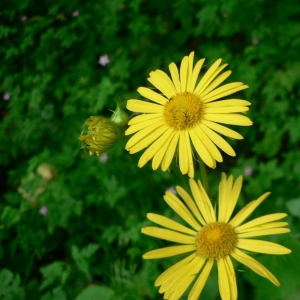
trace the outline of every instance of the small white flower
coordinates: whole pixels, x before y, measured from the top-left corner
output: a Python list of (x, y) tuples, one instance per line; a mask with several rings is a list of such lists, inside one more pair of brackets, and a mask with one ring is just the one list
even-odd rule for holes
[(102, 154), (102, 156), (101, 154), (99, 158), (100, 162), (104, 163), (103, 164), (107, 162), (108, 158), (108, 153), (106, 152)]
[(10, 100), (11, 96), (11, 94), (10, 93), (6, 93), (3, 95), (3, 99), (6, 101)]
[(177, 193), (176, 189), (172, 186), (168, 188), (167, 191), (175, 195), (177, 194)]
[(108, 55), (106, 54), (101, 56), (100, 55), (98, 63), (102, 66), (106, 66), (110, 61)]
[(75, 10), (72, 14), (73, 17), (78, 17), (80, 13), (78, 10)]
[(41, 215), (46, 216), (48, 213), (48, 207), (45, 205), (44, 205), (40, 208), (39, 212)]
[(253, 172), (253, 168), (249, 166), (244, 169), (244, 174), (247, 176), (251, 176)]

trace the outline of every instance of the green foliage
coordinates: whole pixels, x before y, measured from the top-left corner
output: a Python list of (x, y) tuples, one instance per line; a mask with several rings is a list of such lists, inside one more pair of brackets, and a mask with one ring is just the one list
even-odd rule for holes
[[(108, 154), (108, 160), (104, 162), (81, 151), (78, 139), (84, 121), (95, 114), (110, 117), (116, 99), (138, 98), (136, 89), (141, 86), (148, 86), (147, 77), (150, 71), (160, 68), (167, 72), (169, 62), (179, 63), (183, 56), (195, 51), (196, 60), (206, 56), (205, 69), (215, 60), (220, 56), (233, 72), (229, 80), (247, 83), (251, 88), (240, 93), (240, 97), (252, 101), (249, 116), (254, 122), (253, 126), (239, 130), (245, 138), (241, 141), (229, 141), (235, 148), (238, 157), (232, 158), (224, 154), (224, 162), (208, 174), (211, 193), (215, 198), (221, 171), (237, 176), (244, 173), (244, 187), (239, 207), (268, 191), (273, 192), (256, 213), (288, 212), (291, 231), (289, 238), (280, 240), (285, 246), (293, 248), (293, 254), (284, 258), (260, 256), (259, 261), (266, 264), (282, 283), (279, 289), (252, 272), (241, 272), (238, 277), (240, 299), (250, 299), (290, 300), (299, 299), (299, 256), (300, 134), (300, 70), (299, 54), (300, 40), (300, 7), (297, 0), (278, 1), (264, 0), (247, 1), (233, 0), (220, 1), (198, 0), (148, 1), (144, 0), (56, 1), (4, 1), (0, 6), (0, 52), (2, 59), (0, 70), (0, 161), (1, 173), (0, 196), (0, 298), (6, 300), (20, 300), (113, 299), (121, 300), (162, 299), (153, 285), (156, 277), (175, 260), (143, 261), (142, 254), (166, 243), (140, 235), (140, 228), (148, 224), (145, 217), (148, 212), (172, 215), (162, 198), (166, 188), (177, 185), (186, 186), (186, 182), (176, 173), (153, 172), (149, 164), (140, 170), (137, 166), (138, 155), (130, 155), (124, 150), (125, 140), (121, 140)], [(215, 278), (211, 278), (204, 292), (205, 298), (218, 299)], [(99, 58), (108, 54), (109, 64), (100, 65)], [(50, 169), (40, 171), (46, 162)], [(196, 169), (196, 177), (200, 177), (200, 171)]]

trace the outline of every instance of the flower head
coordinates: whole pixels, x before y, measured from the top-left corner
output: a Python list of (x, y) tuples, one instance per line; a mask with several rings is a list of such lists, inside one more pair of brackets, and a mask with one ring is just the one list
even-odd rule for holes
[(79, 138), (81, 142), (81, 148), (88, 150), (90, 155), (96, 154), (98, 156), (113, 147), (120, 135), (119, 129), (115, 123), (108, 119), (103, 117), (92, 116), (84, 123), (84, 128)]
[(40, 208), (39, 212), (41, 215), (46, 216), (48, 213), (48, 207), (45, 205), (44, 205)]
[(101, 154), (99, 158), (100, 162), (102, 162), (104, 165), (108, 160), (108, 153), (107, 152), (103, 152), (105, 153)]
[(100, 65), (104, 67), (105, 66), (110, 62), (109, 56), (106, 54), (101, 56), (100, 55), (98, 62)]
[(10, 93), (6, 93), (3, 95), (3, 99), (6, 101), (9, 101), (11, 97), (11, 94)]
[(126, 126), (129, 120), (129, 116), (128, 115), (122, 107), (122, 105), (121, 101), (118, 101), (116, 102), (117, 106), (110, 119), (114, 123), (119, 127), (123, 127)]
[(260, 263), (244, 252), (244, 250), (253, 252), (278, 255), (291, 253), (290, 250), (278, 244), (252, 238), (260, 236), (286, 233), (290, 231), (287, 227), (288, 222), (277, 222), (287, 215), (284, 213), (275, 213), (256, 218), (243, 224), (244, 220), (265, 200), (270, 193), (266, 193), (248, 204), (233, 217), (231, 217), (238, 199), (242, 185), (242, 175), (234, 183), (232, 175), (227, 179), (225, 174), (222, 174), (219, 190), (218, 212), (215, 210), (200, 181), (196, 182), (190, 178), (190, 186), (193, 198), (181, 187), (176, 188), (183, 201), (167, 191), (164, 198), (167, 203), (189, 226), (188, 227), (163, 216), (151, 213), (147, 215), (148, 219), (166, 228), (154, 227), (142, 227), (142, 233), (158, 238), (181, 244), (154, 250), (144, 254), (143, 258), (148, 259), (164, 258), (186, 253), (190, 253), (187, 257), (170, 267), (157, 278), (154, 286), (160, 286), (159, 292), (164, 294), (164, 299), (178, 300), (196, 278), (196, 280), (189, 294), (188, 300), (194, 300), (198, 299), (214, 264), (217, 263), (219, 288), (222, 300), (237, 300), (237, 288), (232, 258), (245, 265), (261, 276), (267, 278), (276, 286), (280, 285), (275, 276)]
[(81, 13), (77, 10), (75, 10), (74, 12), (73, 10), (72, 16), (74, 17), (78, 17), (80, 14)]
[(205, 164), (212, 168), (216, 168), (216, 161), (220, 162), (224, 161), (218, 147), (229, 155), (235, 156), (234, 150), (220, 134), (235, 139), (242, 139), (242, 135), (218, 123), (245, 126), (253, 125), (250, 119), (240, 113), (248, 112), (249, 101), (234, 99), (225, 100), (222, 98), (249, 87), (241, 82), (231, 83), (218, 87), (232, 72), (227, 71), (219, 75), (228, 64), (221, 64), (220, 58), (211, 66), (198, 83), (198, 77), (205, 59), (200, 60), (193, 66), (194, 51), (188, 56), (183, 57), (179, 71), (175, 64), (171, 63), (169, 67), (171, 78), (161, 70), (152, 71), (148, 80), (159, 92), (155, 92), (151, 88), (141, 87), (137, 90), (143, 97), (148, 98), (151, 102), (133, 99), (128, 100), (127, 107), (131, 112), (142, 113), (129, 121), (129, 127), (125, 135), (135, 134), (127, 142), (126, 149), (132, 154), (147, 148), (139, 160), (138, 167), (144, 166), (152, 158), (152, 167), (155, 171), (160, 165), (163, 171), (168, 169), (177, 150), (179, 158), (179, 166), (182, 173), (194, 178), (193, 153), (193, 146)]

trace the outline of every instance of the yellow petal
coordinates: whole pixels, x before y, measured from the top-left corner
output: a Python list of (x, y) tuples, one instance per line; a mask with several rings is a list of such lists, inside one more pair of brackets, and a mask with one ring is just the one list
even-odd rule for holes
[(231, 253), (231, 256), (241, 263), (245, 265), (256, 273), (265, 278), (266, 278), (271, 281), (274, 285), (279, 286), (280, 286), (280, 284), (276, 277), (267, 269), (261, 264), (250, 256), (241, 251), (237, 249), (236, 249), (234, 253)]
[(190, 179), (189, 182), (192, 193), (196, 203), (206, 223), (211, 223), (216, 221), (215, 217), (215, 213), (213, 209), (212, 205), (203, 187), (202, 186), (200, 181), (198, 181), (198, 185), (193, 179)]
[(232, 219), (232, 220), (228, 223), (234, 227), (236, 227), (242, 223), (260, 204), (270, 195), (270, 192), (267, 192), (261, 196), (256, 200), (252, 201), (249, 203), (238, 212)]
[(128, 123), (128, 125), (135, 125), (140, 123), (144, 124), (143, 123), (149, 120), (155, 119), (161, 117), (162, 117), (162, 113), (152, 113), (148, 114), (141, 114), (132, 118)]
[(201, 98), (203, 97), (213, 90), (229, 77), (232, 72), (231, 71), (227, 71), (225, 72), (219, 76), (202, 91), (204, 92), (201, 92)]
[(164, 158), (163, 156), (161, 167), (163, 171), (166, 171), (169, 167), (171, 163), (173, 158), (178, 144), (179, 136), (179, 132), (177, 131), (178, 132), (174, 132), (174, 135), (172, 139), (166, 152), (165, 153)]
[(187, 90), (189, 92), (194, 92), (194, 90), (199, 74), (203, 64), (205, 60), (206, 59), (200, 59), (196, 64), (193, 70), (192, 75), (190, 82), (190, 84)]
[(151, 72), (150, 73), (150, 77), (146, 79), (155, 87), (164, 95), (169, 99), (173, 96), (175, 95), (175, 93), (172, 88), (170, 88), (165, 80), (165, 78), (155, 71)]
[(234, 125), (245, 126), (250, 126), (254, 123), (247, 117), (239, 114), (233, 114), (235, 113), (229, 114), (231, 113), (225, 114), (212, 114), (208, 113), (206, 114), (205, 115), (205, 120), (211, 121), (219, 123)]
[(177, 231), (191, 235), (195, 236), (197, 235), (197, 231), (192, 230), (189, 228), (179, 223), (168, 218), (157, 214), (149, 213), (148, 212), (147, 217), (148, 219), (157, 224), (173, 230)]
[(219, 162), (222, 162), (223, 160), (222, 156), (220, 152), (213, 142), (211, 140), (209, 136), (204, 132), (200, 126), (198, 126), (193, 129), (193, 130), (196, 134), (198, 138), (199, 138), (210, 153), (215, 160)]
[(242, 186), (243, 178), (242, 176), (239, 176), (234, 183), (234, 184), (231, 190), (228, 201), (227, 206), (226, 212), (226, 216), (224, 222), (228, 222), (233, 212), (239, 197)]
[(170, 276), (168, 280), (164, 283), (159, 290), (159, 292), (165, 292), (164, 298), (169, 299), (179, 299), (181, 296), (185, 291), (201, 268), (203, 263), (203, 258), (202, 260), (199, 256), (195, 256), (194, 259), (187, 264), (183, 266), (180, 270), (178, 270)]
[(194, 279), (198, 274), (202, 268), (206, 260), (200, 257), (201, 256), (196, 256), (193, 261), (190, 262), (189, 265), (185, 266), (185, 270), (183, 270), (183, 274), (180, 272), (179, 276), (179, 280), (175, 286), (175, 288), (174, 292), (169, 299), (170, 300), (175, 300), (180, 299), (180, 298), (190, 285)]
[(245, 106), (230, 106), (224, 107), (220, 106), (218, 107), (206, 107), (205, 109), (205, 113), (210, 114), (221, 114), (230, 113), (245, 112), (249, 110), (249, 108)]
[(238, 234), (238, 238), (247, 238), (251, 237), (262, 236), (278, 234), (282, 234), (290, 232), (290, 229), (288, 228), (274, 228), (270, 229), (263, 229), (252, 231), (247, 232)]
[(178, 193), (189, 208), (194, 215), (195, 215), (199, 222), (203, 225), (207, 224), (206, 223), (203, 218), (198, 209), (194, 201), (186, 191), (182, 188), (178, 186), (177, 185), (176, 189)]
[(190, 136), (193, 144), (199, 156), (205, 164), (211, 168), (215, 168), (216, 166), (216, 162), (215, 160), (210, 153), (201, 140), (198, 136), (195, 130), (190, 130), (189, 133)]
[(142, 228), (141, 232), (147, 235), (158, 238), (173, 242), (184, 244), (190, 244), (194, 245), (195, 241), (195, 237), (188, 235), (179, 233), (172, 230), (151, 226), (147, 227)]
[(154, 126), (150, 126), (138, 132), (131, 137), (128, 141), (125, 148), (130, 151), (130, 155), (131, 154), (135, 153), (147, 147), (157, 139), (166, 131), (168, 130), (168, 127), (163, 124), (159, 124), (161, 123), (159, 122), (156, 123), (152, 125)]
[(237, 298), (237, 290), (235, 272), (230, 258), (228, 256), (223, 259), (219, 259), (218, 262), (218, 279), (219, 289), (222, 300), (236, 300)]
[(274, 243), (266, 241), (250, 239), (251, 240), (245, 239), (240, 239), (239, 238), (237, 247), (246, 250), (254, 252), (269, 254), (273, 254), (280, 255), (287, 254), (291, 253), (291, 250), (281, 245)]
[(236, 82), (232, 83), (226, 84), (214, 90), (205, 96), (200, 99), (206, 103), (209, 102), (222, 98), (226, 96), (245, 89), (249, 87), (250, 86), (245, 85), (241, 82)]
[(243, 136), (238, 133), (237, 132), (230, 129), (222, 125), (218, 124), (217, 123), (206, 120), (202, 120), (201, 122), (205, 125), (211, 129), (212, 129), (217, 132), (234, 139), (243, 139)]
[(228, 99), (226, 100), (222, 100), (211, 102), (205, 103), (205, 107), (217, 107), (238, 106), (248, 106), (252, 104), (248, 101), (239, 99)]
[(157, 79), (164, 85), (165, 85), (172, 94), (173, 95), (175, 95), (177, 92), (173, 83), (169, 76), (164, 72), (161, 70), (157, 70), (151, 74), (153, 74), (153, 76), (157, 76)]
[(194, 54), (194, 50), (193, 53), (192, 51), (188, 57), (188, 64), (187, 81), (186, 89), (188, 92), (188, 89), (190, 85), (192, 78), (193, 68)]
[[(227, 203), (229, 200), (230, 189), (233, 187), (228, 185), (227, 180), (226, 174), (222, 172), (221, 179), (219, 186), (219, 198), (218, 217), (218, 221), (221, 222), (225, 222), (227, 206)], [(232, 179), (231, 181), (231, 186), (232, 184)]]
[(186, 266), (181, 270), (177, 276), (177, 280), (173, 282), (172, 286), (165, 292), (164, 298), (171, 300), (177, 300), (181, 298), (181, 297), (190, 285), (196, 276), (199, 271), (200, 267), (197, 261), (196, 260), (197, 256), (190, 264)]
[(240, 226), (236, 228), (237, 233), (238, 232), (242, 232), (246, 229), (257, 226), (267, 223), (277, 220), (281, 219), (287, 216), (287, 214), (285, 213), (273, 213), (275, 214), (264, 215), (266, 216), (259, 217)]
[[(161, 147), (155, 154), (152, 161), (152, 166), (153, 170), (156, 170), (162, 162), (162, 160), (164, 156), (167, 152), (171, 142), (175, 134), (174, 130), (171, 128), (167, 129), (173, 131), (169, 134), (168, 132), (168, 137), (165, 141), (165, 142)], [(166, 131), (165, 135), (167, 133)]]
[[(126, 130), (125, 135), (129, 135), (139, 131), (147, 127), (151, 126), (157, 122), (162, 123), (160, 122), (164, 122), (163, 121), (161, 116), (156, 117), (158, 118), (149, 118), (151, 119), (145, 118), (143, 122), (135, 123), (137, 124), (132, 125)], [(152, 116), (152, 114), (150, 114), (146, 116)], [(145, 116), (144, 114), (143, 116)]]
[(138, 165), (140, 168), (144, 166), (157, 152), (166, 142), (173, 131), (171, 128), (164, 128), (166, 129), (161, 136), (156, 139), (145, 151), (142, 155), (139, 160)]
[(193, 159), (192, 156), (191, 147), (189, 139), (188, 132), (184, 131), (182, 131), (181, 133), (180, 131), (179, 146), (179, 166), (182, 173), (183, 174), (187, 174), (192, 169), (192, 173), (190, 177), (193, 177), (194, 173)]
[(150, 251), (144, 254), (143, 257), (145, 259), (156, 259), (169, 257), (174, 256), (185, 253), (193, 251), (195, 251), (195, 245), (182, 245), (178, 246), (174, 246), (162, 248)]
[(180, 82), (178, 69), (175, 63), (171, 63), (169, 66), (169, 68), (171, 75), (173, 83), (175, 87), (177, 93), (180, 93), (181, 91), (181, 86)]
[(185, 221), (192, 227), (197, 231), (199, 231), (201, 228), (200, 224), (198, 224), (194, 218), (183, 203), (182, 202), (182, 201), (178, 199), (175, 195), (169, 192), (166, 192), (166, 194), (164, 197), (165, 200), (168, 205)]
[(269, 223), (263, 224), (261, 225), (248, 228), (244, 229), (240, 232), (239, 229), (241, 227), (238, 227), (235, 229), (237, 233), (244, 233), (249, 232), (262, 230), (267, 229), (271, 229), (278, 228), (290, 225), (287, 223), (289, 222), (271, 222)]
[(185, 92), (187, 87), (188, 71), (188, 66), (189, 60), (187, 56), (185, 56), (182, 60), (180, 68), (180, 73), (181, 91), (184, 92)]
[(154, 284), (156, 286), (161, 286), (161, 285), (166, 283), (172, 274), (176, 273), (177, 270), (179, 270), (186, 265), (191, 261), (197, 256), (197, 253), (193, 253), (186, 257), (186, 258), (181, 260), (175, 264), (170, 267), (159, 276), (156, 280)]
[(127, 101), (127, 106), (126, 104), (127, 109), (134, 112), (147, 113), (162, 113), (163, 109), (163, 106), (161, 105), (156, 104), (140, 100), (132, 99)]
[[(219, 67), (222, 60), (220, 59), (218, 59), (208, 70), (204, 75), (196, 87), (194, 92), (196, 93), (194, 94), (200, 95), (200, 94), (205, 88), (215, 77), (219, 72), (217, 74), (217, 71)], [(226, 68), (226, 65), (225, 66)]]
[(137, 91), (144, 97), (149, 99), (159, 104), (164, 105), (168, 102), (168, 99), (152, 90), (148, 88), (144, 87), (139, 87)]
[(209, 275), (213, 266), (214, 262), (214, 260), (207, 260), (207, 262), (201, 273), (190, 292), (188, 298), (188, 300), (198, 300), (203, 289), (207, 281)]
[(224, 139), (218, 134), (203, 124), (199, 124), (199, 125), (201, 128), (212, 141), (212, 142), (226, 153), (231, 156), (235, 156), (236, 155), (235, 152), (228, 142)]

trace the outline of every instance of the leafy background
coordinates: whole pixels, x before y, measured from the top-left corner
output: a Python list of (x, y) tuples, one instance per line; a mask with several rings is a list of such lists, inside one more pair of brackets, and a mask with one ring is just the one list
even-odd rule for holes
[[(186, 186), (186, 179), (181, 177), (175, 167), (169, 173), (153, 172), (149, 165), (139, 170), (137, 163), (140, 154), (131, 156), (124, 150), (125, 140), (120, 141), (109, 153), (107, 162), (86, 155), (80, 148), (78, 138), (83, 122), (91, 115), (109, 116), (117, 98), (127, 99), (138, 97), (136, 90), (139, 86), (147, 86), (147, 73), (158, 68), (165, 70), (171, 61), (179, 63), (182, 57), (194, 50), (197, 59), (206, 57), (206, 69), (220, 56), (233, 72), (229, 81), (243, 81), (251, 87), (237, 96), (251, 101), (252, 105), (249, 114), (255, 125), (239, 129), (246, 139), (240, 141), (228, 141), (236, 148), (237, 158), (225, 156), (225, 162), (209, 172), (211, 195), (215, 200), (221, 171), (237, 176), (244, 173), (244, 189), (240, 198), (239, 207), (267, 191), (273, 192), (254, 215), (288, 211), (291, 233), (271, 239), (293, 249), (292, 254), (284, 256), (255, 255), (280, 279), (281, 287), (277, 288), (267, 281), (240, 265), (236, 265), (240, 299), (296, 300), (300, 298), (300, 252), (299, 233), (300, 203), (300, 64), (299, 59), (300, 37), (300, 8), (298, 1), (244, 0), (181, 0), (151, 1), (139, 0), (59, 1), (15, 0), (0, 3), (0, 51), (1, 55), (0, 116), (0, 160), (1, 170), (0, 193), (0, 299), (83, 300), (97, 299), (108, 300), (162, 299), (153, 285), (155, 278), (178, 258), (153, 261), (142, 261), (142, 254), (166, 243), (140, 234), (140, 228), (148, 223), (145, 216), (148, 211), (172, 216), (162, 198), (165, 190), (178, 184)], [(216, 273), (212, 273), (203, 293), (203, 299), (219, 299)], [(99, 62), (99, 57), (107, 54), (110, 62), (103, 67)]]

